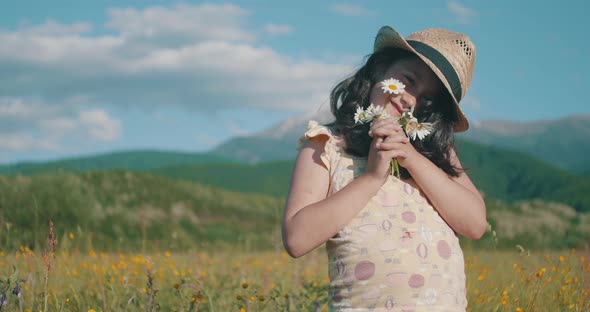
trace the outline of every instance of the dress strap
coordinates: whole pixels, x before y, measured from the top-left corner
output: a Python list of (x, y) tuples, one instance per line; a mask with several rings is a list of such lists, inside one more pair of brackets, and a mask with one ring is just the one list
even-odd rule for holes
[(332, 161), (334, 161), (336, 157), (337, 150), (336, 145), (335, 138), (331, 130), (327, 126), (321, 125), (315, 120), (310, 120), (308, 123), (308, 128), (304, 135), (300, 137), (297, 146), (297, 150), (300, 150), (306, 141), (311, 139), (324, 140), (325, 142), (324, 148), (324, 152), (320, 155), (321, 159), (324, 164), (330, 172), (333, 165)]

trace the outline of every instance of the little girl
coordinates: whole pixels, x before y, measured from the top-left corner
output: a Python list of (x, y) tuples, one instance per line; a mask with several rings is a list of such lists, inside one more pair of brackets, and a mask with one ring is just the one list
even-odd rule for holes
[[(331, 108), (336, 121), (326, 127), (310, 120), (309, 128), (301, 139), (283, 219), (283, 241), (288, 254), (299, 258), (326, 242), (329, 263), (330, 311), (465, 311), (467, 305), (465, 283), (464, 260), (457, 233), (471, 239), (480, 239), (487, 226), (485, 204), (480, 194), (464, 171), (453, 147), (453, 133), (468, 130), (468, 122), (459, 105), (470, 84), (475, 61), (475, 47), (466, 35), (441, 29), (428, 29), (414, 33), (405, 39), (390, 26), (379, 29), (374, 45), (374, 52), (354, 75), (338, 84), (331, 92)], [(431, 126), (426, 136), (407, 135), (412, 129), (400, 126), (397, 118), (405, 112), (411, 112), (417, 121)], [(371, 106), (384, 111), (383, 118), (374, 118), (372, 122), (358, 123), (359, 111)], [(401, 179), (391, 173), (392, 158), (400, 165)]]

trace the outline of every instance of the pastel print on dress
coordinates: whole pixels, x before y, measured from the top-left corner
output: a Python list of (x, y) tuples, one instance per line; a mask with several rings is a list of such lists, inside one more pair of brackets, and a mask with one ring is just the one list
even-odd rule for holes
[[(326, 243), (329, 263), (330, 290), (330, 311), (385, 311), (389, 312), (406, 311), (465, 311), (467, 303), (465, 285), (464, 260), (457, 236), (418, 190), (410, 184), (392, 175), (379, 191), (351, 221)], [(321, 139), (325, 141), (325, 151), (320, 157), (330, 171), (331, 187), (328, 196), (340, 190), (362, 173), (366, 165), (366, 159), (349, 155), (341, 148), (342, 140), (333, 134), (329, 128), (311, 120), (304, 135), (300, 140), (300, 144), (309, 139)]]

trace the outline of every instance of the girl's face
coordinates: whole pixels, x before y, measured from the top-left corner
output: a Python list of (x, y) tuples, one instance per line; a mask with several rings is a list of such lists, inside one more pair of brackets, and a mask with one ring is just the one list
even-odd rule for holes
[[(427, 101), (432, 101), (444, 90), (444, 86), (433, 72), (423, 61), (417, 58), (407, 58), (396, 62), (389, 67), (382, 78), (372, 87), (370, 95), (370, 102), (378, 106), (383, 106), (386, 111), (391, 115), (401, 115), (404, 111), (413, 109)], [(400, 94), (394, 94), (384, 93), (380, 82), (390, 78), (397, 79), (405, 85), (405, 91)]]

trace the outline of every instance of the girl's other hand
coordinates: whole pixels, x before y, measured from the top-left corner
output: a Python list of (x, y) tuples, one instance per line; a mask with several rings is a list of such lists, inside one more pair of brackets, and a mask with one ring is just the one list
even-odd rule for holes
[(368, 134), (373, 138), (370, 148), (367, 165), (365, 173), (380, 180), (384, 183), (388, 177), (390, 170), (391, 158), (397, 158), (400, 166), (407, 167), (410, 156), (418, 153), (409, 141), (409, 139), (394, 118), (384, 118), (374, 122)]

